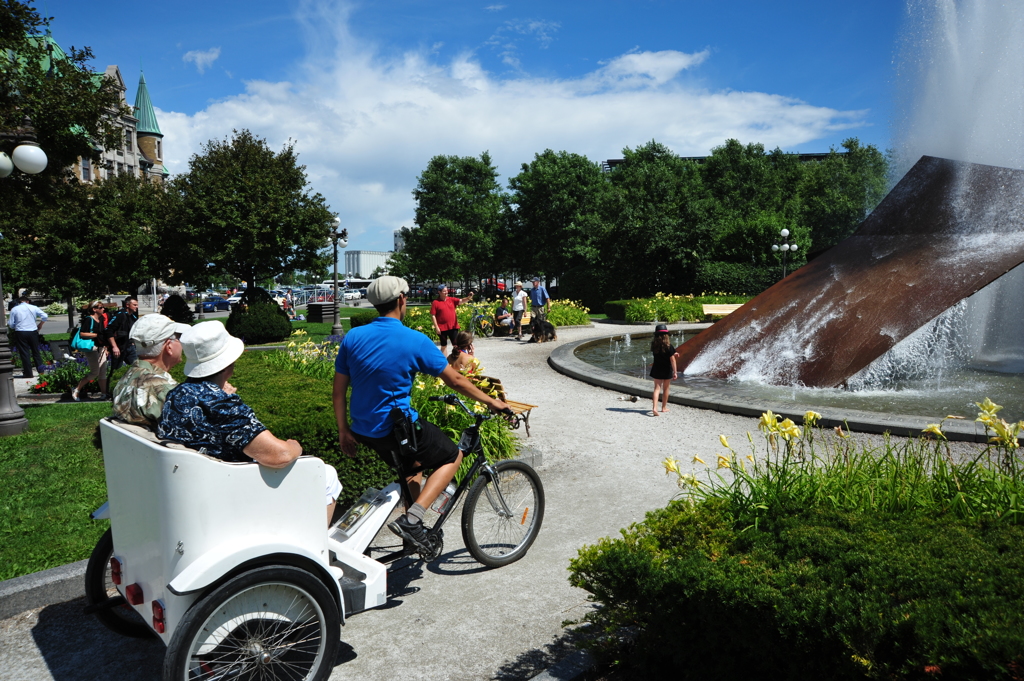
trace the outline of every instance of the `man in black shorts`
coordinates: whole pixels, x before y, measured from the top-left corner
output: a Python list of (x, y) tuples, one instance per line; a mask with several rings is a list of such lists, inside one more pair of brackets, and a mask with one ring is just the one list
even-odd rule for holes
[[(450, 388), (499, 412), (509, 408), (504, 402), (488, 396), (450, 366), (444, 356), (427, 336), (402, 324), (406, 309), (409, 288), (404, 279), (384, 275), (373, 281), (368, 288), (367, 297), (381, 315), (368, 324), (355, 328), (344, 337), (338, 351), (333, 391), (333, 399), (341, 448), (350, 457), (355, 455), (357, 442), (370, 447), (390, 466), (394, 467), (396, 453), (400, 458), (403, 471), (415, 471), (406, 478), (412, 503), (405, 514), (388, 526), (391, 530), (426, 551), (426, 531), (422, 523), (424, 512), (454, 477), (463, 455), (454, 442), (435, 425), (418, 416), (410, 401), (412, 385), (417, 372), (439, 377)], [(401, 447), (395, 433), (396, 419), (409, 425), (416, 448)], [(422, 470), (433, 470), (424, 485)], [(351, 400), (347, 394), (350, 386), (352, 391)]]

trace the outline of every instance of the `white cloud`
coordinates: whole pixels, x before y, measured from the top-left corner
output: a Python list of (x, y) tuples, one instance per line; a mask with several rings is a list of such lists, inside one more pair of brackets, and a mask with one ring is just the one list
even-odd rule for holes
[(488, 5), (490, 6), (485, 7), (485, 10), (490, 11), (499, 11), (505, 9), (507, 5), (501, 4)]
[(219, 58), (221, 51), (221, 47), (215, 47), (204, 51), (194, 50), (186, 52), (182, 58), (185, 63), (193, 62), (199, 73), (202, 74)]
[(187, 160), (206, 140), (225, 137), (234, 128), (249, 128), (277, 149), (293, 138), (314, 190), (322, 193), (350, 230), (350, 248), (385, 251), (391, 247), (393, 229), (413, 224), (414, 203), (410, 192), (430, 158), (436, 154), (478, 155), (486, 149), (506, 179), (545, 148), (577, 152), (597, 161), (620, 157), (623, 146), (635, 147), (655, 138), (682, 155), (704, 155), (728, 138), (787, 148), (862, 124), (864, 112), (835, 110), (768, 93), (707, 90), (681, 83), (677, 76), (710, 58), (707, 50), (695, 53), (635, 51), (608, 59), (599, 69), (579, 78), (551, 79), (521, 74), (503, 79), (485, 71), (473, 54), (465, 54), (441, 63), (428, 47), (389, 59), (349, 34), (344, 12), (330, 6), (309, 20), (306, 28), (315, 48), (292, 82), (248, 81), (243, 93), (221, 99), (193, 115), (159, 111), (158, 116), (165, 139), (166, 164), (173, 174), (187, 170)]

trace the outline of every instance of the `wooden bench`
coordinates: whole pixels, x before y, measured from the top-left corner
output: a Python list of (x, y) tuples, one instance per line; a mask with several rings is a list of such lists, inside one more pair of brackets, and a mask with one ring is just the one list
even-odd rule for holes
[(702, 307), (703, 313), (706, 317), (715, 316), (724, 316), (733, 312), (742, 307), (742, 304), (703, 304)]
[(518, 429), (520, 421), (525, 425), (527, 436), (530, 437), (530, 432), (529, 419), (532, 409), (538, 406), (512, 400), (504, 400), (513, 412), (513, 416), (508, 418), (512, 429)]

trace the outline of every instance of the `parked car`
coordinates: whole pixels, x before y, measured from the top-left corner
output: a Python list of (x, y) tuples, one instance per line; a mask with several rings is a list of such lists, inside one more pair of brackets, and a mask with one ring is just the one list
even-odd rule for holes
[(244, 291), (240, 291), (230, 296), (227, 300), (229, 306), (235, 304), (239, 303), (243, 295)]
[(367, 296), (367, 288), (359, 288), (358, 291), (360, 295), (360, 297), (365, 299)]
[(361, 298), (360, 294), (358, 290), (345, 290), (343, 300), (357, 300)]
[(203, 312), (212, 312), (216, 310), (229, 311), (230, 309), (230, 301), (220, 296), (212, 296), (202, 301)]

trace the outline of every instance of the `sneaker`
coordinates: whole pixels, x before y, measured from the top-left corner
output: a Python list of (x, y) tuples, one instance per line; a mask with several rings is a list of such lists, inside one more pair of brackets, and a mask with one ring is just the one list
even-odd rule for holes
[(395, 534), (412, 543), (418, 548), (425, 551), (430, 549), (427, 543), (427, 533), (422, 522), (411, 522), (407, 514), (404, 514), (396, 520), (388, 524), (388, 528)]
[(71, 395), (71, 399), (76, 402), (80, 401), (79, 392), (78, 388), (77, 387), (72, 390)]

